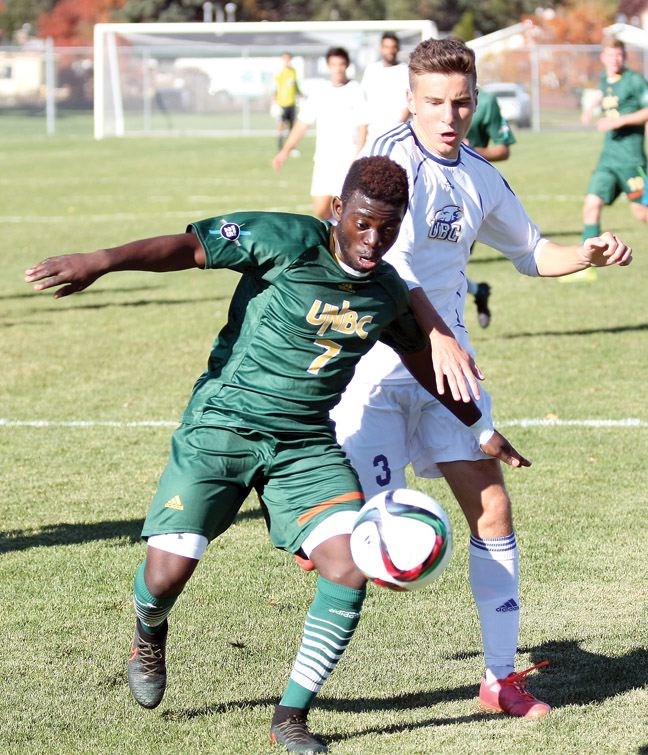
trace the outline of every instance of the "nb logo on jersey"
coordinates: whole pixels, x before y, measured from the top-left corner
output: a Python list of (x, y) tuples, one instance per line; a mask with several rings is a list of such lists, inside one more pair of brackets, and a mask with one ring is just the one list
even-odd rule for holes
[(306, 318), (308, 323), (315, 326), (319, 326), (317, 333), (320, 337), (325, 334), (329, 328), (334, 331), (346, 334), (354, 334), (365, 340), (368, 334), (364, 328), (373, 321), (373, 316), (370, 315), (359, 317), (357, 312), (349, 308), (351, 302), (344, 300), (341, 308), (331, 304), (323, 303), (319, 300), (314, 300)]
[(227, 221), (224, 219), (220, 219), (220, 228), (216, 229), (209, 229), (209, 235), (216, 235), (226, 240), (233, 242), (236, 246), (240, 246), (239, 237), (245, 235), (250, 235), (250, 231), (242, 231), (240, 226), (236, 223)]
[(462, 229), (461, 220), (463, 216), (463, 211), (460, 207), (453, 205), (448, 205), (435, 213), (429, 232), (428, 237), (432, 239), (444, 240), (456, 243), (459, 239)]

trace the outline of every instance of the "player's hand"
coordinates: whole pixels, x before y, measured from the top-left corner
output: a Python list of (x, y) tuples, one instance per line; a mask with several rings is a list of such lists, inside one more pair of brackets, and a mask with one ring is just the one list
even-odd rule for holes
[(272, 165), (275, 171), (280, 171), (286, 161), (287, 157), (281, 150), (280, 152), (276, 154), (272, 161)]
[(41, 291), (58, 286), (63, 286), (54, 293), (54, 298), (60, 298), (83, 290), (93, 283), (102, 274), (96, 263), (94, 255), (90, 254), (71, 254), (46, 259), (25, 271), (25, 282), (34, 284), (35, 291)]
[(480, 446), (483, 452), (515, 468), (531, 466), (531, 462), (521, 455), (510, 443), (505, 437), (495, 430), (490, 439), (485, 443)]
[(588, 239), (583, 243), (583, 253), (586, 260), (591, 266), (601, 267), (613, 265), (625, 266), (630, 264), (632, 260), (632, 248), (628, 246), (620, 239), (616, 235), (609, 232), (606, 232), (600, 236)]
[(622, 127), (622, 123), (620, 122), (619, 118), (609, 117), (601, 117), (597, 122), (597, 130), (602, 133), (605, 133)]
[(444, 394), (444, 377), (449, 387), (453, 399), (469, 402), (473, 396), (479, 400), (480, 394), (478, 380), (483, 380), (484, 376), (472, 357), (457, 341), (454, 337), (437, 331), (430, 335), (433, 362), (437, 389), (440, 394)]

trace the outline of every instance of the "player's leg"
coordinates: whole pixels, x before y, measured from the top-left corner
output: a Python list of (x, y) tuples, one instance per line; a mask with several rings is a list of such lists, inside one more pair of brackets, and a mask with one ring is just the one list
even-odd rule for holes
[[(245, 450), (243, 442), (229, 430), (183, 426), (173, 434), (171, 454), (144, 524), (142, 535), (147, 541), (146, 558), (137, 570), (134, 581), (135, 633), (128, 665), (128, 680), (131, 691), (138, 704), (148, 708), (156, 707), (163, 697), (166, 685), (166, 642), (169, 614), (187, 582), (193, 573), (210, 540), (228, 528), (246, 496), (249, 483), (240, 472), (240, 461)], [(227, 456), (219, 457), (219, 447), (238, 451), (237, 466), (238, 478), (228, 482)], [(256, 460), (251, 453), (249, 479), (254, 473)]]
[(406, 487), (405, 469), (410, 460), (409, 449), (410, 430), (418, 421), (417, 409), (411, 405), (412, 384), (392, 385), (386, 384), (375, 386), (353, 380), (331, 413), (331, 418), (335, 424), (336, 437), (357, 472), (366, 498), (370, 498), (383, 490)]
[[(413, 466), (417, 476), (428, 477), (444, 476), (467, 519), (471, 534), (469, 548), (469, 569), (471, 588), (480, 620), (484, 648), (486, 672), (480, 694), (487, 683), (496, 684), (507, 678), (507, 711), (513, 715), (537, 715), (538, 711), (548, 712), (549, 707), (530, 697), (516, 677), (512, 677), (519, 633), (519, 556), (512, 522), (511, 503), (505, 487), (499, 462), (488, 457), (481, 451), (471, 432), (436, 401), (428, 398), (421, 412), (421, 420), (412, 441)], [(489, 393), (482, 388), (479, 406), (485, 416), (491, 416), (491, 403)], [(533, 700), (533, 705), (520, 706), (520, 696), (526, 704)]]
[(290, 132), (291, 126), (286, 107), (280, 107), (280, 113), (277, 121), (278, 131), (278, 149), (281, 150), (285, 141), (285, 140)]
[(598, 196), (594, 194), (588, 193), (585, 198), (583, 208), (583, 228), (582, 239), (583, 241), (600, 235), (601, 231), (601, 218), (604, 205), (604, 201)]
[[(135, 631), (128, 664), (128, 681), (131, 692), (138, 703), (147, 708), (154, 708), (161, 702), (166, 688), (166, 643), (168, 628), (167, 618), (187, 582), (193, 573), (207, 544), (207, 538), (189, 533), (178, 533), (172, 536), (166, 535), (154, 536), (150, 539), (156, 546), (148, 545), (145, 559), (135, 574), (133, 596), (136, 619)], [(164, 548), (174, 548), (173, 539), (178, 547), (181, 543), (192, 556), (178, 554)]]
[(632, 202), (630, 206), (633, 217), (643, 223), (648, 223), (648, 205), (645, 205), (640, 202)]
[(366, 580), (351, 558), (350, 535), (357, 513), (364, 500), (358, 480), (347, 459), (332, 439), (310, 437), (308, 441), (308, 455), (296, 447), (292, 449), (285, 445), (278, 451), (263, 494), (270, 518), (273, 544), (293, 552), (301, 547), (319, 571), (314, 598), (308, 610), (299, 649), (285, 690), (275, 710), (271, 726), (271, 740), (294, 752), (326, 752), (326, 745), (311, 733), (307, 724), (309, 711), (322, 685), (333, 671), (353, 637), (364, 601)]
[(601, 232), (601, 219), (604, 206), (612, 203), (623, 189), (616, 172), (616, 166), (607, 166), (602, 160), (596, 167), (590, 179), (583, 205), (583, 226), (582, 241), (598, 236)]
[(635, 165), (619, 166), (620, 178), (624, 183), (624, 190), (629, 201), (632, 215), (637, 220), (644, 223), (648, 223), (648, 179), (646, 175), (647, 166), (645, 159), (639, 159)]
[(491, 289), (489, 284), (485, 282), (477, 283), (468, 278), (467, 283), (467, 290), (469, 294), (473, 295), (478, 315), (478, 322), (481, 328), (486, 328), (490, 324), (491, 318), (491, 313), (489, 307), (489, 300)]
[(486, 666), (480, 689), (480, 703), (484, 708), (508, 713), (515, 716), (534, 718), (546, 715), (551, 707), (532, 696), (525, 687), (524, 678), (515, 674), (514, 667), (519, 635), (519, 555), (511, 514), (511, 503), (505, 487), (500, 465), (496, 460), (446, 462), (438, 465), (463, 511), (470, 528), (469, 570), (472, 593), (479, 613)]

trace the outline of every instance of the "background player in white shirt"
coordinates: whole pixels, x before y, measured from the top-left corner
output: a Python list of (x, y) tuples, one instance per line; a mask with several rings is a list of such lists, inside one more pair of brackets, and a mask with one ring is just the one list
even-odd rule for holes
[(365, 69), (361, 83), (368, 110), (368, 128), (367, 145), (370, 147), (374, 139), (400, 123), (409, 119), (408, 95), (409, 85), (407, 64), (397, 62), (400, 46), (398, 38), (393, 32), (385, 32), (381, 38), (380, 51), (381, 59), (369, 64)]
[(316, 141), (311, 191), (314, 214), (325, 220), (332, 218), (331, 204), (333, 197), (338, 196), (349, 168), (364, 145), (367, 133), (367, 117), (365, 100), (359, 83), (348, 79), (346, 74), (351, 60), (345, 48), (337, 47), (328, 50), (326, 57), (330, 80), (310, 94), (301, 107), (298, 119), (287, 138), (282, 148), (273, 158), (273, 168), (280, 170), (285, 161), (313, 124), (316, 130)]
[[(486, 417), (490, 415), (490, 397), (477, 384), (482, 375), (475, 363), (464, 319), (466, 269), (471, 246), (476, 239), (502, 251), (521, 273), (532, 276), (561, 276), (593, 266), (628, 265), (632, 251), (611, 232), (588, 240), (580, 246), (563, 246), (543, 238), (498, 170), (463, 143), (477, 103), (475, 55), (461, 40), (427, 40), (420, 43), (409, 59), (412, 121), (376, 140), (372, 152), (390, 156), (407, 170), (410, 184), (410, 203), (398, 239), (386, 257), (408, 283), (416, 316), (430, 336), (439, 388), (446, 378), (451, 394), (468, 399), (470, 387)], [(527, 671), (513, 672), (519, 632), (519, 584), (518, 553), (510, 503), (499, 463), (484, 456), (473, 437), (437, 401), (424, 395), (390, 351), (377, 345), (360, 361), (354, 378), (333, 414), (339, 439), (359, 474), (367, 498), (380, 490), (405, 486), (405, 466), (411, 462), (418, 477), (444, 477), (465, 514), (470, 530), (470, 583), (480, 618), (485, 655), (485, 671), (478, 697), (482, 708), (530, 718), (544, 717), (551, 707), (533, 697), (524, 684)]]

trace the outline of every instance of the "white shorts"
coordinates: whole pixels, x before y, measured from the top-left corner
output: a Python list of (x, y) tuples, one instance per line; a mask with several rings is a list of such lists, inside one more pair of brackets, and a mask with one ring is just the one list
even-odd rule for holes
[[(367, 499), (384, 489), (406, 487), (405, 468), (411, 462), (416, 476), (430, 478), (443, 476), (436, 463), (463, 460), (478, 460), (492, 458), (482, 452), (472, 432), (416, 382), (399, 383), (387, 381), (377, 386), (353, 381), (331, 413), (331, 418), (335, 421), (337, 438), (357, 472)], [(491, 418), (491, 397), (481, 386), (479, 407), (485, 417)]]
[(311, 196), (339, 196), (352, 160), (346, 160), (337, 158), (326, 160), (320, 157), (314, 161), (311, 188), (310, 192)]

